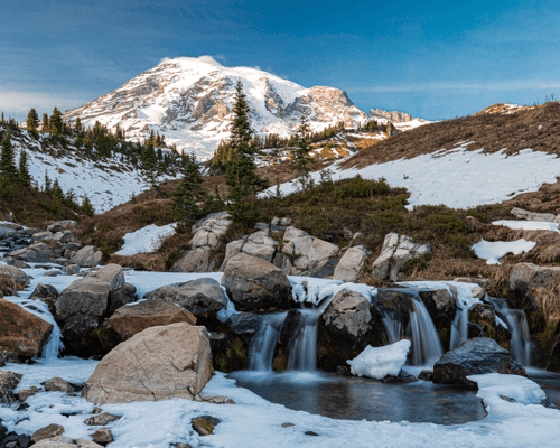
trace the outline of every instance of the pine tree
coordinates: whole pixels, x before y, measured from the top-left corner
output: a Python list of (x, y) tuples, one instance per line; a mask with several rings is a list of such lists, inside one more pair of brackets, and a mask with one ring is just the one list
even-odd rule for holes
[(245, 99), (242, 82), (238, 81), (236, 85), (236, 91), (235, 102), (233, 111), (234, 115), (231, 137), (228, 147), (232, 156), (231, 161), (227, 161), (225, 178), (228, 189), (228, 201), (227, 208), (234, 223), (239, 223), (246, 227), (251, 227), (260, 216), (252, 204), (257, 194), (268, 187), (268, 181), (259, 177), (255, 172), (255, 166), (253, 158), (253, 149), (250, 143), (252, 132), (249, 119), (250, 110)]
[(52, 114), (50, 118), (50, 121), (49, 128), (55, 138), (62, 134), (62, 123), (60, 115), (60, 111), (58, 110), (56, 106), (55, 106)]
[(19, 165), (18, 174), (18, 182), (21, 186), (26, 187), (31, 187), (31, 177), (29, 173), (27, 162), (27, 152), (22, 149), (20, 153)]
[(291, 169), (297, 176), (293, 182), (297, 189), (305, 193), (310, 186), (309, 165), (310, 160), (309, 153), (309, 140), (308, 142), (309, 125), (305, 122), (305, 118), (302, 114), (301, 119), (301, 123), (297, 133), (296, 143), (291, 152)]
[(80, 208), (82, 212), (88, 216), (93, 216), (95, 213), (94, 209), (86, 194), (84, 196), (82, 205)]
[(48, 132), (49, 130), (49, 123), (48, 114), (44, 113), (43, 116), (43, 124), (42, 131), (44, 132)]
[(158, 176), (157, 163), (157, 158), (156, 153), (153, 146), (152, 140), (150, 138), (144, 151), (142, 162), (146, 178), (152, 188), (157, 188), (157, 180)]
[(207, 191), (203, 186), (204, 181), (198, 170), (194, 154), (191, 156), (187, 156), (184, 161), (184, 175), (177, 188), (172, 194), (173, 201), (172, 207), (177, 216), (177, 220), (182, 224), (189, 227), (206, 214), (206, 208), (198, 206), (200, 202), (205, 203), (208, 197)]
[(7, 183), (12, 184), (16, 183), (18, 179), (18, 171), (15, 162), (15, 154), (11, 142), (11, 136), (9, 132), (10, 131), (6, 131), (3, 138), (1, 147), (0, 158), (0, 177), (2, 181)]
[(27, 130), (33, 132), (33, 131), (37, 131), (37, 125), (39, 117), (38, 116), (37, 111), (33, 108), (31, 108), (28, 114), (27, 119)]

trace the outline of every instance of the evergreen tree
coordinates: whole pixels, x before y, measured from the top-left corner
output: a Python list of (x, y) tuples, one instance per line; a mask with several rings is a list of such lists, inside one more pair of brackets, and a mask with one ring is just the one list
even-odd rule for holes
[(18, 182), (21, 186), (26, 187), (31, 187), (31, 177), (29, 173), (27, 162), (27, 152), (22, 149), (20, 153), (19, 165), (18, 174)]
[(249, 116), (250, 110), (245, 99), (242, 82), (238, 81), (236, 85), (236, 93), (233, 111), (234, 115), (231, 137), (228, 147), (232, 155), (231, 161), (227, 161), (225, 178), (228, 189), (228, 201), (227, 208), (234, 223), (238, 223), (247, 227), (252, 226), (259, 217), (259, 213), (254, 208), (252, 202), (258, 193), (268, 187), (268, 181), (259, 177), (255, 172), (255, 166), (253, 158), (253, 148), (251, 144), (252, 131), (250, 125)]
[(206, 215), (206, 208), (198, 206), (200, 202), (205, 203), (208, 197), (207, 191), (203, 186), (203, 179), (198, 170), (194, 154), (191, 156), (186, 156), (184, 163), (184, 175), (177, 188), (172, 194), (173, 201), (172, 207), (177, 216), (177, 220), (185, 226), (190, 226)]
[(1, 146), (0, 159), (0, 177), (2, 181), (7, 183), (12, 184), (16, 183), (18, 179), (18, 171), (15, 162), (15, 154), (11, 142), (11, 136), (9, 131), (5, 131)]
[(151, 139), (147, 141), (147, 145), (143, 152), (142, 162), (142, 166), (147, 180), (152, 188), (157, 188), (157, 180), (158, 176), (157, 163), (157, 158), (156, 153), (154, 149), (152, 140)]
[(37, 111), (33, 108), (31, 108), (28, 114), (27, 119), (27, 130), (32, 132), (37, 130), (37, 124), (39, 119)]
[(86, 194), (85, 196), (84, 194), (83, 202), (82, 206), (80, 208), (82, 212), (88, 216), (93, 216), (95, 213), (94, 209)]
[(49, 130), (49, 123), (48, 114), (44, 113), (43, 116), (43, 124), (42, 131), (44, 132), (48, 132)]
[(297, 133), (296, 143), (291, 152), (291, 169), (297, 176), (293, 182), (297, 189), (305, 193), (310, 186), (311, 180), (309, 174), (310, 170), (308, 166), (310, 161), (309, 152), (310, 148), (308, 139), (309, 125), (305, 122), (305, 118), (302, 114), (301, 119), (301, 123)]
[(76, 134), (80, 134), (83, 130), (83, 126), (80, 118), (78, 117), (75, 122), (75, 128)]
[(60, 111), (58, 110), (56, 106), (55, 107), (52, 114), (50, 118), (50, 121), (49, 128), (55, 138), (62, 134), (62, 123), (60, 115)]

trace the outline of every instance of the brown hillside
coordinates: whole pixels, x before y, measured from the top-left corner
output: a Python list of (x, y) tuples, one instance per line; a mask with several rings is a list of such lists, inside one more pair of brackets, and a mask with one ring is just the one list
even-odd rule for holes
[(457, 146), (461, 142), (469, 141), (468, 150), (475, 150), (483, 148), (487, 152), (495, 152), (506, 148), (506, 153), (510, 155), (527, 148), (550, 153), (560, 154), (560, 102), (551, 102), (531, 110), (524, 110), (510, 114), (484, 114), (428, 124), (415, 129), (403, 132), (364, 149), (341, 165), (345, 168), (355, 167), (359, 169), (374, 164), (404, 158), (411, 158), (436, 151), (444, 148), (451, 149)]

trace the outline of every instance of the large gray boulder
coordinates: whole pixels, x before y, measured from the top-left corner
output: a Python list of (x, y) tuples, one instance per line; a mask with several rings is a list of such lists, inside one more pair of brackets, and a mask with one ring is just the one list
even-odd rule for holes
[(367, 255), (366, 250), (361, 247), (353, 247), (346, 251), (338, 263), (333, 274), (333, 278), (339, 280), (346, 282), (356, 282), (361, 276)]
[(171, 270), (174, 272), (212, 272), (215, 264), (211, 257), (212, 250), (208, 248), (198, 248), (186, 252), (176, 261)]
[(241, 252), (230, 259), (223, 274), (222, 285), (226, 288), (228, 295), (235, 304), (237, 309), (243, 310), (264, 309), (288, 309), (292, 300), (290, 283), (285, 273), (273, 264)]
[(10, 257), (14, 259), (23, 261), (28, 262), (47, 262), (55, 260), (58, 256), (54, 249), (49, 245), (43, 242), (37, 242), (39, 243), (32, 244), (24, 248), (6, 254), (6, 256)]
[(509, 352), (497, 344), (493, 339), (484, 337), (469, 339), (458, 347), (448, 352), (439, 359), (433, 366), (433, 383), (450, 384), (458, 388), (477, 389), (477, 384), (467, 379), (468, 375), (492, 373), (526, 375), (523, 367), (515, 362)]
[(372, 318), (369, 301), (361, 294), (357, 292), (344, 289), (336, 294), (322, 314), (325, 324), (327, 332), (334, 337), (339, 337), (355, 343), (360, 343), (363, 338), (371, 328)]
[(29, 278), (27, 274), (22, 270), (14, 266), (1, 264), (0, 267), (0, 278), (10, 279), (20, 284), (21, 285), (25, 285), (29, 282)]
[(287, 228), (283, 238), (283, 244), (282, 252), (287, 255), (295, 259), (295, 265), (292, 269), (291, 275), (307, 276), (311, 272), (317, 272), (338, 254), (339, 249), (337, 245), (321, 240), (311, 235), (292, 226)]
[(88, 401), (101, 404), (110, 403), (126, 403), (136, 401), (158, 401), (179, 398), (194, 400), (211, 378), (212, 356), (208, 336), (205, 328), (190, 325), (186, 323), (179, 323), (166, 326), (148, 328), (119, 345), (104, 357), (86, 383), (81, 395)]
[(263, 230), (249, 235), (245, 235), (241, 240), (233, 241), (226, 246), (226, 252), (224, 261), (222, 265), (222, 272), (227, 265), (227, 263), (231, 258), (239, 253), (245, 253), (268, 262), (272, 262), (276, 251), (277, 242), (270, 237), (267, 230)]
[(202, 278), (186, 282), (183, 282), (161, 287), (155, 290), (149, 292), (143, 297), (146, 299), (160, 299), (170, 303), (176, 304), (196, 315), (202, 315), (211, 312), (219, 311), (227, 306), (227, 298), (222, 288), (218, 282), (210, 278)]
[(393, 281), (397, 281), (404, 280), (406, 276), (400, 271), (407, 261), (417, 258), (431, 251), (429, 244), (425, 244), (413, 243), (411, 237), (404, 235), (400, 235), (396, 233), (388, 233), (385, 237), (380, 256), (374, 261), (372, 269), (372, 276), (381, 279), (385, 279), (389, 278)]
[(104, 266), (100, 269), (92, 273), (87, 277), (99, 279), (110, 283), (111, 290), (115, 290), (122, 287), (125, 281), (122, 266), (118, 264), (112, 263)]
[(71, 259), (71, 263), (79, 265), (81, 267), (89, 268), (94, 267), (101, 263), (102, 259), (102, 251), (95, 251), (93, 246), (89, 245), (77, 251)]
[(29, 298), (31, 300), (39, 300), (46, 303), (51, 313), (54, 315), (56, 311), (55, 308), (55, 304), (58, 299), (59, 295), (57, 290), (52, 285), (39, 282)]
[(60, 221), (50, 225), (47, 227), (47, 231), (51, 232), (54, 234), (59, 232), (63, 232), (67, 230), (72, 230), (76, 228), (78, 224), (74, 221), (68, 220), (64, 221)]

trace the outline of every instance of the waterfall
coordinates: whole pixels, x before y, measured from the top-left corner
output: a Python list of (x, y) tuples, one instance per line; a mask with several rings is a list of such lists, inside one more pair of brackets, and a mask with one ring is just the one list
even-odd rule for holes
[(383, 314), (382, 320), (386, 333), (386, 338), (385, 345), (389, 345), (397, 342), (401, 339), (402, 323), (395, 318), (394, 314), (388, 312)]
[(56, 322), (53, 323), (54, 327), (53, 330), (41, 352), (40, 358), (46, 360), (46, 361), (58, 358), (59, 351), (64, 347), (61, 341), (61, 336), (60, 329)]
[(426, 365), (435, 363), (443, 354), (438, 334), (429, 314), (423, 303), (417, 299), (413, 300), (414, 310), (410, 314), (410, 324), (412, 335), (413, 359), (414, 365)]
[(263, 316), (263, 318), (260, 329), (253, 337), (251, 341), (251, 345), (249, 351), (249, 369), (253, 371), (271, 371), (274, 352), (282, 323), (287, 315), (286, 311), (281, 313), (276, 313)]
[(493, 304), (497, 314), (504, 320), (511, 335), (511, 344), (510, 351), (515, 361), (524, 366), (531, 366), (531, 346), (530, 331), (524, 311), (517, 309), (510, 309), (507, 304), (506, 300), (502, 299), (488, 299)]
[(450, 345), (449, 349), (452, 350), (460, 345), (468, 339), (468, 309), (469, 308), (465, 307), (458, 310), (454, 320), (451, 327), (450, 340)]
[(317, 327), (320, 314), (320, 310), (301, 310), (301, 322), (293, 345), (291, 348), (288, 363), (288, 370), (293, 371), (306, 371), (311, 372), (316, 370), (317, 350)]

